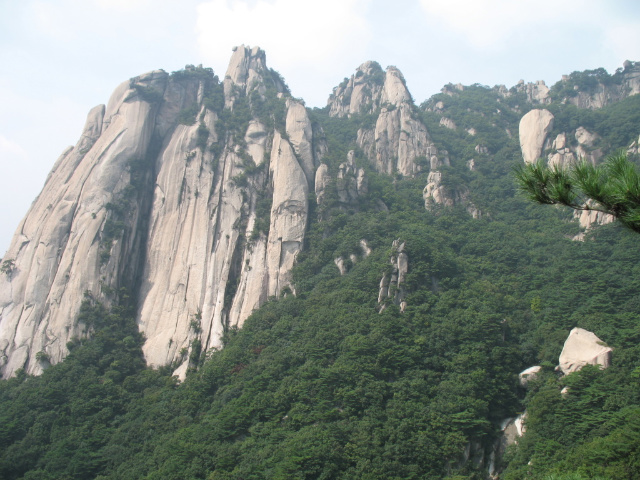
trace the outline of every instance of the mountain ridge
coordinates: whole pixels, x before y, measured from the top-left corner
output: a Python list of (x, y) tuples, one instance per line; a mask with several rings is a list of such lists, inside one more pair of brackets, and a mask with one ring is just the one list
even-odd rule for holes
[[(290, 96), (280, 75), (267, 68), (264, 51), (242, 46), (235, 48), (222, 83), (210, 69), (192, 66), (170, 75), (158, 69), (118, 85), (107, 105), (91, 109), (80, 141), (57, 160), (41, 193), (22, 223), (5, 257), (14, 263), (9, 275), (3, 276), (0, 331), (3, 377), (25, 367), (29, 373), (39, 373), (46, 364), (35, 359), (36, 353), (54, 363), (64, 358), (68, 340), (89, 334), (84, 326), (69, 323), (77, 314), (85, 291), (110, 305), (124, 286), (140, 298), (139, 325), (148, 338), (144, 351), (150, 365), (176, 364), (178, 376), (184, 378), (191, 349), (217, 349), (226, 328), (237, 326), (266, 299), (292, 289), (290, 272), (304, 243), (309, 211), (308, 195), (315, 190), (319, 200), (333, 181), (323, 162), (328, 150), (321, 128), (314, 127), (303, 104)], [(355, 144), (378, 172), (411, 177), (429, 171), (422, 194), (427, 208), (464, 204), (473, 217), (481, 216), (466, 186), (446, 187), (446, 171), (451, 165), (448, 152), (436, 147), (406, 87), (402, 74), (394, 66), (384, 70), (371, 60), (358, 67), (355, 74), (333, 90), (326, 108), (330, 117), (373, 116), (357, 130)], [(640, 91), (640, 80), (635, 63), (629, 62), (611, 78), (600, 72), (561, 80), (569, 84), (587, 80), (608, 81), (615, 94), (597, 97), (618, 99), (624, 89), (628, 95)], [(524, 93), (533, 102), (545, 106), (559, 87), (545, 90), (542, 83), (493, 88), (503, 98)], [(447, 113), (442, 101), (431, 105), (425, 101), (422, 110)], [(466, 87), (445, 86), (442, 92), (451, 98)], [(206, 219), (215, 217), (214, 226), (208, 226)], [(476, 149), (481, 156), (485, 147), (479, 144)], [(357, 173), (362, 184), (364, 172)], [(264, 218), (266, 207), (270, 220)]]
[[(14, 341), (0, 386), (0, 475), (4, 478), (390, 478), (546, 478), (551, 474), (575, 473), (574, 478), (627, 478), (638, 470), (629, 462), (640, 434), (637, 424), (638, 304), (637, 238), (615, 226), (579, 221), (563, 210), (530, 205), (516, 193), (510, 169), (533, 155), (560, 165), (580, 156), (594, 162), (620, 147), (637, 163), (640, 95), (632, 95), (597, 109), (575, 105), (540, 83), (512, 87), (450, 86), (418, 107), (412, 101), (397, 70), (365, 62), (335, 93), (332, 103), (323, 109), (309, 109), (292, 97), (259, 48), (238, 47), (233, 53), (229, 75), (220, 80), (211, 69), (191, 65), (178, 72), (153, 71), (120, 84), (107, 105), (92, 109), (79, 144), (64, 153), (19, 231), (14, 257), (4, 258), (0, 282), (2, 349)], [(604, 371), (589, 366), (563, 376), (554, 371), (569, 331), (583, 331), (610, 346)], [(636, 67), (631, 62), (613, 82), (600, 72), (578, 75), (566, 82), (610, 83), (616, 92)], [(534, 371), (525, 388), (519, 374)]]

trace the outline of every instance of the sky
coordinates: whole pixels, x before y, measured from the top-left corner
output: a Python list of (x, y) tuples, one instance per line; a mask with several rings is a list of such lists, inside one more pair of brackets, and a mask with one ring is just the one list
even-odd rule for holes
[(282, 74), (295, 97), (303, 98), (309, 107), (323, 107), (332, 89), (366, 60), (377, 60), (383, 67), (394, 65), (402, 71), (415, 101), (419, 104), (450, 83), (514, 86), (521, 78), (527, 82), (543, 80), (551, 87), (563, 74), (602, 67), (613, 73), (626, 60), (640, 61), (640, 2), (636, 0), (251, 0), (0, 0), (0, 229), (0, 255), (6, 251), (17, 226), (42, 188), (49, 170), (65, 148), (78, 140), (89, 109), (106, 102), (118, 83), (153, 69), (178, 70), (189, 64), (202, 64), (223, 78), (234, 45), (260, 46), (267, 54), (267, 65)]

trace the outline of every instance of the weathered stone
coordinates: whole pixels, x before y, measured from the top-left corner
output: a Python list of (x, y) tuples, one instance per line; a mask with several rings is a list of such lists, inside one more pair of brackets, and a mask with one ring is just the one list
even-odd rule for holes
[(454, 121), (446, 117), (442, 117), (440, 120), (439, 124), (444, 127), (450, 129), (455, 130), (457, 127)]
[(405, 281), (408, 270), (408, 264), (409, 260), (407, 254), (404, 252), (405, 244), (398, 239), (393, 242), (392, 246), (394, 252), (390, 259), (392, 270), (391, 275), (386, 274), (382, 277), (379, 288), (378, 302), (379, 306), (379, 311), (382, 312), (386, 307), (385, 302), (389, 299), (393, 299), (393, 302), (400, 307), (400, 311), (403, 313), (407, 305), (405, 298), (406, 293), (403, 285)]
[(109, 204), (118, 200), (130, 181), (129, 165), (132, 159), (146, 158), (158, 109), (137, 97), (136, 91), (128, 87), (133, 83), (152, 83), (159, 89), (166, 83), (168, 75), (153, 73), (121, 84), (113, 94), (107, 108), (100, 106), (90, 111), (82, 136), (74, 149), (67, 149), (54, 166), (41, 193), (18, 228), (5, 257), (14, 259), (16, 267), (11, 276), (0, 279), (0, 355), (4, 360), (0, 368), (4, 377), (11, 376), (18, 368), (24, 368), (28, 373), (39, 374), (43, 365), (35, 359), (36, 353), (43, 352), (55, 364), (67, 354), (66, 344), (73, 337), (87, 335), (87, 326), (75, 323), (85, 291), (109, 304), (110, 298), (103, 293), (103, 286), (109, 287), (126, 278), (137, 275), (136, 265), (122, 263), (129, 255), (138, 255), (138, 220), (141, 213), (138, 205), (130, 207), (126, 231), (108, 242), (104, 241), (104, 227), (112, 216)]
[[(216, 131), (217, 114), (205, 108), (203, 79), (175, 78), (156, 70), (120, 84), (107, 104), (91, 111), (78, 145), (65, 151), (55, 165), (42, 192), (20, 226), (6, 257), (15, 259), (16, 269), (10, 276), (0, 276), (0, 368), (5, 378), (24, 366), (28, 373), (39, 373), (44, 365), (34, 359), (42, 351), (55, 363), (65, 357), (68, 340), (89, 334), (85, 326), (74, 322), (85, 291), (109, 306), (113, 292), (141, 277), (137, 323), (147, 339), (142, 350), (149, 365), (176, 364), (175, 374), (184, 379), (193, 343), (198, 340), (204, 350), (220, 348), (224, 327), (239, 325), (269, 297), (291, 289), (290, 271), (303, 243), (307, 220), (309, 183), (314, 183), (316, 156), (326, 150), (326, 142), (316, 141), (303, 105), (289, 98), (287, 102), (286, 127), (290, 142), (254, 117), (236, 144), (233, 136), (218, 138)], [(254, 90), (266, 94), (265, 81), (273, 82), (282, 94), (285, 86), (265, 68), (264, 52), (257, 48), (236, 48), (224, 81), (225, 105), (232, 109), (237, 96), (246, 96)], [(136, 181), (133, 201), (126, 205), (125, 219), (114, 218), (113, 208), (131, 188), (131, 161), (144, 159), (151, 164)], [(256, 205), (271, 195), (269, 236), (255, 228), (258, 223)], [(178, 114), (186, 108), (198, 108), (197, 125), (177, 125)], [(104, 241), (106, 224), (115, 219), (124, 225), (120, 233)], [(151, 90), (163, 98), (163, 102), (147, 101), (141, 93)], [(268, 168), (257, 168), (268, 158)]]
[(541, 156), (543, 147), (548, 133), (552, 130), (554, 117), (552, 113), (547, 110), (541, 109), (534, 109), (524, 115), (520, 121), (519, 130), (520, 145), (525, 163), (533, 163)]
[(584, 145), (588, 147), (592, 147), (597, 139), (599, 137), (595, 134), (589, 132), (582, 126), (577, 129), (575, 133), (575, 137), (579, 144)]
[(315, 174), (315, 162), (313, 150), (313, 134), (310, 120), (309, 120), (306, 109), (300, 102), (291, 99), (287, 101), (286, 132), (297, 156), (300, 160), (300, 164), (310, 185), (313, 185)]
[(336, 265), (337, 266), (339, 270), (341, 275), (344, 275), (348, 272), (344, 263), (344, 259), (342, 257), (338, 257), (334, 259), (335, 266)]
[(541, 371), (542, 367), (540, 366), (534, 366), (526, 369), (519, 374), (519, 382), (522, 387), (526, 387), (528, 383), (536, 378), (538, 373)]
[[(573, 217), (578, 220), (581, 228), (587, 231), (597, 225), (604, 225), (615, 221), (615, 217), (609, 214), (596, 210), (575, 210)], [(584, 233), (581, 233), (575, 236), (574, 239), (580, 241), (584, 240)], [(593, 206), (595, 204), (590, 200), (586, 203)]]
[(324, 203), (326, 194), (327, 188), (330, 184), (331, 178), (329, 171), (328, 165), (322, 163), (318, 168), (316, 172), (315, 179), (315, 191), (317, 203), (320, 205)]
[(430, 149), (437, 153), (426, 128), (412, 113), (412, 99), (401, 73), (396, 67), (388, 67), (385, 73), (376, 62), (367, 62), (359, 67), (355, 75), (348, 79), (335, 89), (328, 102), (330, 115), (339, 117), (360, 113), (371, 113), (380, 110), (375, 127), (360, 129), (357, 135), (357, 143), (374, 165), (379, 172), (391, 174), (397, 172), (405, 176), (413, 176), (422, 169), (414, 162), (417, 157), (429, 156)]
[(572, 329), (565, 343), (559, 358), (559, 369), (566, 375), (580, 370), (586, 365), (598, 365), (602, 368), (606, 368), (610, 366), (611, 361), (612, 349), (605, 344), (593, 333), (577, 327)]
[(548, 104), (552, 101), (549, 95), (550, 89), (546, 85), (544, 81), (540, 80), (534, 83), (526, 83), (522, 80), (520, 80), (515, 88), (518, 93), (526, 93), (528, 103)]

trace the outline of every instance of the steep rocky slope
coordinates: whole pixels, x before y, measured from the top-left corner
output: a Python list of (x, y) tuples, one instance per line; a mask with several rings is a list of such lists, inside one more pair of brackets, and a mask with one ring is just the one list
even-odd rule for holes
[[(325, 133), (301, 101), (292, 98), (279, 75), (267, 67), (264, 51), (239, 46), (235, 49), (222, 82), (210, 69), (191, 66), (171, 74), (158, 70), (128, 80), (117, 87), (107, 105), (91, 109), (81, 139), (59, 157), (42, 191), (18, 229), (4, 259), (5, 273), (0, 276), (0, 370), (5, 378), (22, 368), (36, 374), (65, 357), (69, 340), (90, 335), (93, 326), (75, 322), (83, 296), (114, 305), (127, 296), (136, 300), (138, 326), (147, 338), (143, 349), (148, 365), (170, 365), (181, 378), (203, 353), (220, 348), (226, 331), (241, 326), (246, 318), (269, 298), (295, 293), (291, 273), (312, 219), (324, 220), (322, 210), (314, 212), (315, 206), (336, 205), (341, 212), (357, 211), (362, 201), (370, 201), (369, 176), (387, 175), (420, 183), (424, 205), (429, 210), (462, 205), (474, 219), (486, 214), (474, 205), (479, 192), (473, 181), (504, 145), (513, 145), (518, 117), (520, 144), (526, 162), (545, 155), (552, 164), (565, 164), (581, 157), (597, 162), (604, 152), (595, 130), (581, 126), (558, 130), (553, 112), (532, 107), (564, 105), (594, 89), (582, 76), (573, 74), (549, 89), (542, 83), (492, 88), (493, 100), (477, 111), (467, 98), (480, 87), (449, 86), (419, 109), (413, 102), (401, 72), (393, 66), (384, 70), (375, 62), (365, 62), (331, 94), (324, 115), (336, 121), (357, 119), (358, 127), (341, 157), (332, 160)], [(611, 86), (610, 102), (638, 93), (638, 66), (630, 63), (613, 76), (590, 74), (584, 78)], [(607, 219), (579, 218), (583, 228)], [(372, 200), (379, 212), (388, 209), (381, 197)]]
[(149, 365), (175, 364), (181, 377), (192, 359), (204, 350), (221, 347), (221, 338), (227, 327), (240, 326), (246, 317), (269, 297), (290, 289), (290, 270), (304, 240), (308, 211), (308, 195), (319, 159), (314, 150), (314, 135), (303, 104), (291, 98), (279, 76), (266, 67), (264, 51), (242, 47), (236, 48), (222, 84), (209, 69), (194, 66), (171, 75), (159, 70), (124, 82), (115, 91), (108, 104), (91, 110), (81, 140), (59, 158), (42, 192), (20, 226), (7, 253), (15, 265), (10, 275), (2, 276), (0, 338), (2, 374), (6, 377), (23, 367), (30, 373), (39, 373), (46, 364), (60, 361), (66, 355), (66, 344), (71, 338), (87, 334), (88, 326), (74, 323), (84, 294), (108, 303), (122, 294), (121, 287), (139, 295), (139, 327), (148, 339), (143, 349)]

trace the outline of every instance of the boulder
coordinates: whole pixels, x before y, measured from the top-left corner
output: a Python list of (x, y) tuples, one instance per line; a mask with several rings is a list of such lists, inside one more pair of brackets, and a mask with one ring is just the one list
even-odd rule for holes
[(524, 115), (520, 121), (519, 128), (519, 135), (521, 150), (525, 163), (533, 163), (541, 156), (544, 144), (548, 134), (553, 128), (554, 115), (546, 109), (534, 109)]
[(528, 383), (536, 378), (538, 373), (541, 371), (542, 367), (540, 366), (534, 366), (526, 369), (519, 374), (519, 382), (522, 387), (526, 387)]
[(457, 127), (454, 121), (446, 117), (442, 117), (440, 120), (439, 124), (444, 127), (450, 129), (455, 130)]
[(584, 329), (575, 327), (577, 328), (572, 329), (565, 343), (559, 358), (559, 364), (558, 368), (566, 375), (578, 371), (586, 365), (598, 365), (602, 368), (606, 368), (610, 366), (612, 353), (612, 349), (603, 342), (593, 333)]

